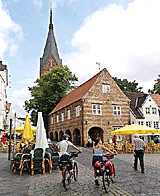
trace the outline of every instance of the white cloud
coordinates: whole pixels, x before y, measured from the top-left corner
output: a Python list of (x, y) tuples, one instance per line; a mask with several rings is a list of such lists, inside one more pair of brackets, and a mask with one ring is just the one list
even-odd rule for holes
[(43, 6), (42, 0), (33, 0), (33, 4), (37, 6), (38, 6), (38, 7), (40, 10)]
[(0, 0), (0, 57), (2, 57), (3, 59), (4, 52), (9, 51), (10, 55), (13, 56), (17, 52), (18, 48), (19, 41), (23, 38), (23, 35), (21, 26), (13, 21), (10, 16), (9, 13), (9, 11), (4, 9), (3, 4), (2, 6), (2, 1)]
[(87, 17), (82, 27), (75, 33), (71, 42), (72, 46), (77, 51), (71, 54), (65, 54), (63, 57), (63, 62), (68, 65), (72, 72), (78, 76), (81, 82), (91, 77), (98, 72), (98, 66), (96, 62), (102, 63), (101, 68), (102, 70), (105, 66), (112, 76), (116, 76), (120, 78), (126, 78), (129, 80), (134, 80), (138, 81), (139, 85), (144, 87), (145, 93), (148, 88), (153, 88), (154, 80), (159, 73), (160, 57), (160, 29), (159, 25), (160, 11), (160, 0), (136, 0), (133, 2), (128, 4), (128, 8), (124, 8), (115, 4), (109, 5), (105, 8), (98, 11)]
[(17, 117), (25, 117), (27, 114), (24, 109), (23, 107), (24, 103), (25, 100), (29, 100), (31, 98), (30, 93), (30, 91), (28, 91), (28, 87), (27, 86), (22, 89), (20, 90), (14, 90), (10, 98), (9, 102), (12, 103), (12, 111), (17, 113)]

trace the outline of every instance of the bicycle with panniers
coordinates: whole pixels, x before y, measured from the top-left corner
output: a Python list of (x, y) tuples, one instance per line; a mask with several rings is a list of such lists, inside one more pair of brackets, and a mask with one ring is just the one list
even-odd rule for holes
[(101, 162), (97, 161), (94, 165), (94, 169), (97, 176), (102, 176), (103, 184), (104, 190), (105, 188), (106, 193), (108, 193), (110, 189), (110, 186), (111, 182), (114, 183), (115, 175), (115, 170), (114, 165), (111, 160), (112, 159), (115, 157), (113, 156), (118, 154), (116, 153), (112, 154), (108, 152), (104, 155), (101, 155), (106, 159), (102, 161), (104, 162)]
[(60, 161), (60, 165), (59, 166), (61, 170), (65, 169), (64, 172), (64, 174), (62, 182), (65, 189), (68, 190), (70, 187), (71, 181), (74, 177), (74, 180), (77, 181), (78, 177), (78, 166), (76, 161), (75, 160), (76, 157), (78, 157), (79, 151), (75, 151), (77, 152), (71, 152), (67, 154), (69, 155), (63, 155), (61, 156), (66, 156), (61, 159), (64, 161)]

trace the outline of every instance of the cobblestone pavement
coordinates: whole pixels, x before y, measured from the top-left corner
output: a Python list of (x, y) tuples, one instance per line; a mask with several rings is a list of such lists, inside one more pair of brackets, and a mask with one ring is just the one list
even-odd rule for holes
[[(0, 191), (1, 195), (14, 196), (14, 195), (19, 196), (57, 195), (64, 195), (68, 196), (77, 195), (91, 196), (98, 195), (106, 195), (102, 185), (102, 181), (100, 181), (100, 186), (99, 188), (94, 185), (93, 169), (91, 165), (92, 155), (92, 150), (90, 149), (83, 148), (83, 153), (77, 158), (79, 170), (79, 178), (77, 182), (72, 181), (71, 188), (67, 191), (65, 191), (61, 181), (61, 173), (57, 170), (53, 170), (52, 174), (47, 173), (43, 175), (38, 173), (31, 177), (27, 172), (23, 172), (21, 177), (17, 171), (14, 175), (10, 169), (10, 161), (8, 161), (8, 157), (7, 153), (0, 153)], [(142, 196), (146, 195), (151, 196), (156, 196), (160, 195), (160, 154), (145, 154), (145, 164), (146, 174), (140, 174), (140, 168), (138, 168), (138, 171), (133, 171), (133, 158), (132, 154), (120, 154), (115, 157), (113, 161), (115, 165), (117, 177), (115, 183), (111, 185), (110, 192), (107, 196), (127, 196), (131, 195), (138, 196)]]

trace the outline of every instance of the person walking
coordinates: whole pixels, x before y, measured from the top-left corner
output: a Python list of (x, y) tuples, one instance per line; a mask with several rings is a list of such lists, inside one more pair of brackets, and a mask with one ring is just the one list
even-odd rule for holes
[(133, 153), (135, 158), (134, 163), (134, 167), (132, 167), (136, 170), (137, 170), (138, 158), (140, 162), (141, 172), (141, 173), (145, 173), (144, 168), (144, 154), (146, 145), (145, 144), (143, 140), (138, 137), (140, 136), (136, 133), (135, 135), (134, 133), (134, 139), (132, 144), (133, 148)]
[[(68, 155), (69, 157), (68, 150), (69, 146), (71, 146), (81, 153), (82, 151), (82, 150), (78, 148), (74, 145), (73, 144), (72, 142), (68, 141), (68, 140), (70, 136), (68, 134), (64, 134), (63, 136), (63, 140), (59, 142), (59, 152), (60, 162), (64, 163), (63, 162), (68, 160)], [(62, 173), (62, 183), (63, 181), (64, 173), (65, 169), (64, 165), (62, 165), (62, 171), (61, 169)]]
[(116, 136), (114, 135), (112, 139), (112, 141), (114, 144), (114, 149), (116, 146)]
[(91, 140), (90, 136), (88, 136), (88, 141), (87, 145), (89, 149), (91, 142), (92, 144), (92, 138)]
[[(94, 165), (97, 161), (102, 162), (103, 162), (103, 159), (102, 154), (103, 150), (105, 150), (113, 154), (114, 154), (114, 153), (104, 146), (103, 147), (102, 142), (100, 138), (96, 138), (95, 143), (95, 145), (93, 147), (93, 152), (92, 165), (94, 168)], [(99, 181), (98, 183), (99, 176), (97, 176), (95, 171), (94, 169), (95, 183), (98, 187), (99, 185)]]

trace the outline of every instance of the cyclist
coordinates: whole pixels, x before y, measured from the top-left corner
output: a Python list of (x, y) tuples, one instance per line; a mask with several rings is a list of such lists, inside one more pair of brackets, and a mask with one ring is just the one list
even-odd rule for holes
[[(68, 134), (64, 134), (63, 137), (63, 139), (60, 143), (59, 141), (59, 146), (60, 150), (59, 153), (60, 161), (67, 161), (69, 155), (67, 151), (68, 151), (69, 146), (73, 147), (74, 148), (81, 153), (81, 149), (78, 149), (75, 145), (74, 146), (72, 142), (68, 141), (68, 140), (70, 136)], [(62, 181), (63, 183), (64, 172), (65, 170), (64, 165), (61, 166), (63, 167), (62, 170)], [(63, 162), (61, 163), (63, 164)]]
[[(103, 147), (102, 142), (100, 138), (96, 138), (95, 143), (95, 145), (93, 147), (93, 154), (92, 165), (94, 168), (94, 165), (97, 161), (102, 162), (103, 162), (102, 154), (103, 150), (109, 151), (110, 153), (114, 154), (114, 153), (104, 146)], [(99, 176), (97, 176), (95, 171), (94, 169), (95, 183), (95, 184), (99, 186), (99, 181), (98, 183)]]

